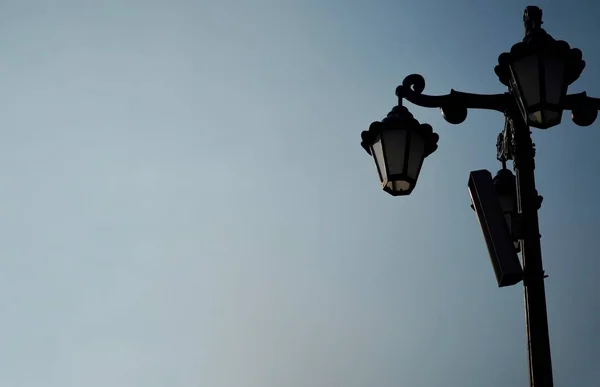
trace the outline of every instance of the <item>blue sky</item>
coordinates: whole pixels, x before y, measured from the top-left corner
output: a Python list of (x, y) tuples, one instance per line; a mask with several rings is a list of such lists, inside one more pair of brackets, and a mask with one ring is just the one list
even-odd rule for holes
[[(394, 198), (381, 192), (373, 163), (360, 147), (360, 133), (395, 105), (394, 89), (406, 75), (419, 71), (426, 79), (426, 93), (441, 94), (451, 89), (492, 94), (503, 90), (493, 71), (498, 55), (523, 38), (522, 11), (529, 3), (517, 1), (229, 1), (45, 1), (0, 1), (0, 306), (0, 385), (18, 387), (121, 386), (292, 387), (371, 386), (452, 387), (528, 385), (522, 286), (498, 289), (466, 188), (469, 171), (484, 168), (496, 173), (495, 144), (504, 119), (498, 113), (473, 111), (461, 126), (447, 125), (437, 110), (411, 109), (420, 121), (430, 123), (440, 135), (439, 150), (426, 160), (417, 188), (409, 198)], [(540, 213), (555, 385), (595, 385), (600, 379), (598, 253), (600, 166), (600, 121), (587, 129), (574, 126), (566, 113), (562, 126), (536, 132), (538, 189), (545, 199)], [(600, 96), (599, 2), (543, 1), (545, 26), (550, 34), (583, 50), (587, 69), (570, 90)]]

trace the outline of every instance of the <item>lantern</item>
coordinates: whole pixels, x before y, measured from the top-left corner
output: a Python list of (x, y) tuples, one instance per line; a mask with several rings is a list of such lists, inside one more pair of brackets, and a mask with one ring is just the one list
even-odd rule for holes
[(522, 42), (515, 44), (508, 53), (500, 54), (499, 63), (495, 70), (501, 82), (507, 86), (515, 98), (520, 111), (526, 123), (530, 126), (545, 129), (555, 126), (561, 122), (563, 110), (563, 103), (569, 85), (579, 77), (585, 66), (581, 51), (577, 49), (571, 49), (567, 42), (554, 40), (541, 26), (542, 11), (536, 7), (527, 7), (524, 17), (526, 35)]
[(362, 132), (362, 146), (369, 154), (373, 156), (383, 190), (394, 196), (409, 195), (415, 187), (424, 159), (436, 150), (439, 137), (428, 124), (420, 124), (404, 106), (396, 106), (384, 120), (372, 123), (367, 131)]

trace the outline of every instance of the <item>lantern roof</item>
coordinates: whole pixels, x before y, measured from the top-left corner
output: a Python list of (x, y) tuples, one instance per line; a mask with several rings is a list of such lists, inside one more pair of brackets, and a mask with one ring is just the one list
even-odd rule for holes
[(382, 121), (378, 121), (374, 122), (370, 125), (368, 130), (361, 133), (361, 145), (370, 156), (371, 154), (370, 147), (376, 140), (383, 130), (406, 130), (417, 131), (425, 139), (425, 158), (436, 151), (438, 147), (437, 143), (439, 139), (439, 135), (433, 132), (433, 128), (428, 124), (420, 124), (405, 106), (395, 106)]

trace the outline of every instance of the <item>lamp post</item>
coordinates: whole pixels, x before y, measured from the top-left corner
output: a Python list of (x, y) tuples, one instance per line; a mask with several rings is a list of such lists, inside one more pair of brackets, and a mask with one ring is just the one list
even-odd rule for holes
[[(582, 126), (589, 126), (596, 120), (600, 104), (600, 99), (588, 97), (585, 92), (567, 95), (568, 86), (578, 79), (585, 66), (580, 50), (571, 48), (567, 42), (554, 40), (542, 27), (542, 10), (530, 5), (524, 12), (525, 38), (500, 56), (495, 71), (501, 83), (507, 86), (507, 93), (484, 95), (452, 91), (446, 95), (433, 96), (423, 94), (425, 86), (424, 78), (417, 74), (408, 75), (396, 90), (398, 105), (380, 122), (374, 122), (367, 131), (362, 132), (362, 146), (374, 159), (383, 191), (395, 196), (408, 195), (414, 190), (424, 159), (436, 150), (439, 137), (429, 125), (419, 123), (403, 104), (404, 99), (420, 107), (441, 108), (442, 116), (451, 124), (460, 124), (467, 118), (467, 109), (483, 109), (497, 111), (505, 115), (505, 128), (497, 140), (498, 158), (504, 166), (494, 180), (494, 186), (511, 232), (518, 244), (515, 249), (521, 253), (525, 303), (530, 387), (553, 387), (544, 280), (545, 276), (542, 263), (538, 215), (542, 199), (535, 188), (535, 147), (531, 138), (531, 128), (548, 129), (559, 124), (564, 110), (571, 110), (573, 123)], [(512, 160), (516, 178), (506, 167), (506, 160)]]

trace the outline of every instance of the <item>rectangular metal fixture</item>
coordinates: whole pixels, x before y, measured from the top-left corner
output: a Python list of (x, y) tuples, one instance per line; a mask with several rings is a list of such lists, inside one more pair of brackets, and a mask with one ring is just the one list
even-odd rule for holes
[(523, 271), (503, 212), (496, 192), (494, 188), (492, 176), (488, 170), (479, 170), (470, 172), (468, 187), (472, 202), (482, 230), (493, 268), (499, 287), (515, 285), (523, 279)]

